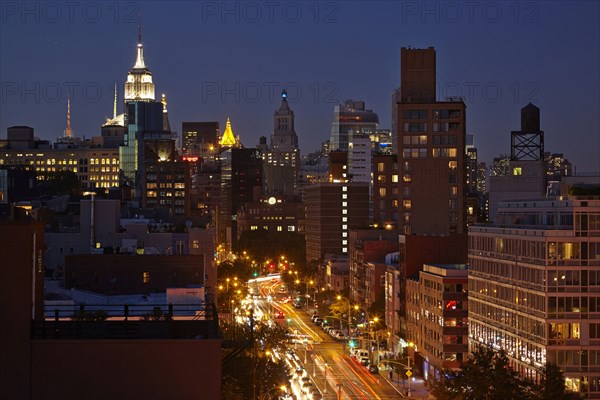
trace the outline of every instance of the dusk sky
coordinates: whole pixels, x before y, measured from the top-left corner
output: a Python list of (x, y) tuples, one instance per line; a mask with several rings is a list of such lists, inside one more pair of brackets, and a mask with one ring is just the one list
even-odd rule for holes
[(409, 46), (417, 48), (436, 47), (438, 97), (463, 95), (467, 106), (467, 133), (474, 133), (481, 160), (488, 162), (497, 155), (510, 152), (510, 131), (520, 129), (520, 109), (530, 101), (541, 108), (541, 126), (545, 133), (545, 151), (561, 152), (575, 165), (577, 173), (600, 171), (600, 3), (596, 1), (482, 2), (362, 1), (180, 2), (26, 2), (0, 2), (0, 120), (1, 138), (6, 138), (6, 128), (15, 125), (31, 125), (39, 138), (55, 140), (65, 130), (68, 87), (72, 87), (72, 126), (76, 136), (98, 136), (105, 118), (112, 115), (114, 81), (118, 83), (121, 112), (124, 81), (135, 60), (138, 14), (141, 14), (145, 61), (153, 75), (158, 97), (166, 92), (171, 126), (181, 134), (181, 121), (219, 121), (223, 130), (227, 116), (231, 118), (233, 129), (246, 147), (255, 147), (260, 136), (271, 136), (274, 110), (278, 107), (281, 88), (287, 88), (296, 119), (296, 128), (302, 153), (314, 151), (329, 137), (334, 106), (346, 99), (359, 99), (380, 115), (380, 128), (391, 128), (391, 93), (400, 83), (400, 47)]

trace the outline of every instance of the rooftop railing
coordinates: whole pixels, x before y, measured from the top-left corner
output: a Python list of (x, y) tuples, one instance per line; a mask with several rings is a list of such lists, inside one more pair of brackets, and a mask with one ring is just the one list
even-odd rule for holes
[(104, 305), (58, 305), (47, 307), (46, 314), (50, 314), (48, 308), (52, 308), (51, 316), (44, 319), (32, 321), (32, 330), (31, 335), (33, 339), (216, 339), (220, 338), (217, 309), (214, 304), (162, 305)]

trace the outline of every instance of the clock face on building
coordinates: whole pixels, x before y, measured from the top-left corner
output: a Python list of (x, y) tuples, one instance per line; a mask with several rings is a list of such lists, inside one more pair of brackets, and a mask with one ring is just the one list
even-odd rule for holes
[(276, 203), (276, 198), (274, 197), (270, 197), (268, 200), (268, 204), (271, 205), (272, 205)]

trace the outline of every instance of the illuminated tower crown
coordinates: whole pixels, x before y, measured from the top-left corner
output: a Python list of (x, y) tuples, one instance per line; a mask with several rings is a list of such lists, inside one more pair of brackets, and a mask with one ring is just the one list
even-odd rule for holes
[(155, 100), (155, 87), (153, 82), (151, 73), (145, 64), (143, 54), (143, 46), (141, 40), (141, 27), (138, 27), (138, 39), (136, 60), (134, 65), (127, 76), (127, 80), (125, 84), (125, 92), (124, 99), (126, 103), (133, 101), (146, 101), (150, 102)]
[(232, 130), (230, 120), (228, 117), (226, 123), (226, 128), (221, 139), (220, 143), (221, 147), (225, 148), (228, 147), (236, 147), (238, 146), (238, 142), (235, 137)]

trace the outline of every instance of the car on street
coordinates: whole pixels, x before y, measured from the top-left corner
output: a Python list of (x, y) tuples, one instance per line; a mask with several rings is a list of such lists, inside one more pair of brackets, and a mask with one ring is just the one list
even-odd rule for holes
[(369, 372), (373, 373), (371, 374), (375, 374), (379, 373), (379, 370), (377, 365), (371, 364), (368, 367)]
[(282, 311), (278, 311), (276, 314), (276, 318), (279, 319), (284, 319), (285, 317), (284, 313)]

